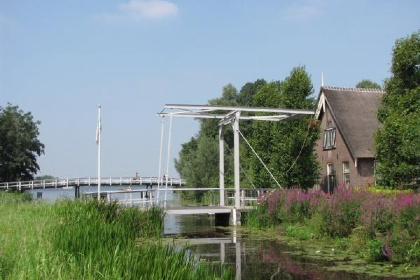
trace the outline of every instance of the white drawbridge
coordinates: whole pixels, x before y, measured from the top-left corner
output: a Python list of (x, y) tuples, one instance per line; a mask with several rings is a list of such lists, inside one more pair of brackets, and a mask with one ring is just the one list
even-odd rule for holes
[[(314, 114), (313, 110), (291, 109), (269, 108), (257, 108), (245, 107), (223, 106), (193, 105), (173, 104), (166, 104), (163, 110), (157, 115), (163, 118), (169, 118), (170, 122), (169, 129), (167, 156), (167, 163), (165, 177), (168, 177), (169, 160), (172, 129), (172, 121), (173, 117), (215, 119), (219, 119), (219, 184), (220, 206), (224, 208), (225, 204), (224, 153), (224, 134), (226, 125), (232, 124), (234, 136), (234, 187), (235, 191), (234, 198), (235, 203), (232, 211), (233, 217), (233, 223), (237, 224), (236, 211), (240, 209), (240, 171), (239, 148), (239, 137), (241, 136), (247, 143), (274, 180), (281, 189), (280, 185), (240, 131), (239, 126), (239, 120), (245, 120), (268, 121), (280, 121), (289, 120), (304, 116), (310, 116)], [(163, 122), (162, 120), (161, 143), (160, 148), (159, 171), (159, 176), (161, 176), (162, 150), (163, 138)], [(246, 115), (241, 113), (246, 112)]]

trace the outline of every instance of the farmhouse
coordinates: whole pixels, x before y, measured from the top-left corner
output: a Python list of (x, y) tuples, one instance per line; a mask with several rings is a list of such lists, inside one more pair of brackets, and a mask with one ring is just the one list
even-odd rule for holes
[(320, 92), (315, 117), (320, 122), (321, 130), (321, 136), (316, 145), (316, 151), (319, 163), (321, 164), (321, 177), (318, 185), (326, 192), (331, 193), (338, 184), (343, 184), (353, 186), (366, 186), (375, 184), (374, 132), (378, 129), (379, 123), (377, 119), (377, 111), (380, 104), (380, 100), (384, 93), (383, 91), (376, 89), (346, 88), (322, 86)]

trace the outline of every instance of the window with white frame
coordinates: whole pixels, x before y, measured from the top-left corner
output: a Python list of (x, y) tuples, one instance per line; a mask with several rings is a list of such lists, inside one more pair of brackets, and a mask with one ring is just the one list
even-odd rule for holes
[(343, 162), (343, 181), (346, 186), (350, 185), (350, 166), (349, 162)]
[(323, 144), (323, 148), (326, 149), (330, 149), (335, 148), (336, 144), (336, 128), (334, 128), (331, 121), (328, 121), (327, 129), (324, 131)]

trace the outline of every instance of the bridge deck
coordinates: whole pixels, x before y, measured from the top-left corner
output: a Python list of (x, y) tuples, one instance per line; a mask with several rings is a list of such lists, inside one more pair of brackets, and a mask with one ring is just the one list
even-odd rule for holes
[[(206, 214), (212, 214), (227, 213), (231, 213), (234, 207), (228, 206), (192, 206), (184, 207), (186, 206), (182, 207), (169, 207), (164, 211), (168, 214), (181, 215)], [(238, 209), (237, 210), (237, 211), (242, 212), (248, 211), (254, 208), (249, 206), (247, 207), (242, 207)]]

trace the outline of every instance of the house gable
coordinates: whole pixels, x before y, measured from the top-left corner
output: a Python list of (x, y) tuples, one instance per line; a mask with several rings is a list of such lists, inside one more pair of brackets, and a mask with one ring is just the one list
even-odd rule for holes
[[(385, 92), (375, 89), (344, 88), (332, 87), (322, 87), (318, 104), (318, 108), (322, 107), (325, 113), (325, 106), (329, 107), (332, 116), (350, 151), (354, 158), (374, 158), (374, 141), (373, 136), (379, 126), (376, 114), (382, 97)], [(320, 115), (317, 113), (316, 117)]]
[(320, 184), (325, 190), (331, 190), (330, 185), (332, 171), (337, 184), (348, 182), (352, 185), (368, 185), (374, 182), (373, 173), (374, 175), (374, 141), (373, 137), (374, 133), (378, 128), (378, 123), (376, 115), (380, 100), (384, 93), (377, 90), (329, 87), (321, 87), (317, 108), (315, 114), (316, 119), (320, 121), (322, 134), (316, 148), (317, 156), (322, 168), (321, 172), (322, 176)]

